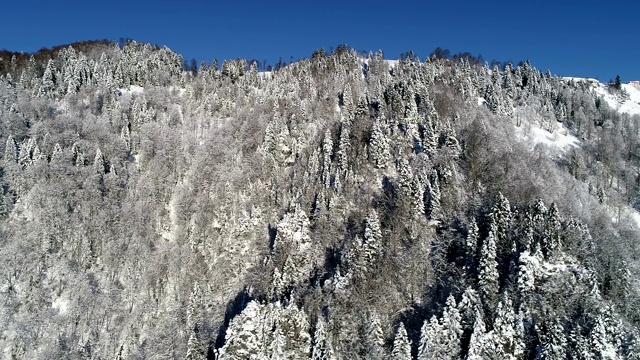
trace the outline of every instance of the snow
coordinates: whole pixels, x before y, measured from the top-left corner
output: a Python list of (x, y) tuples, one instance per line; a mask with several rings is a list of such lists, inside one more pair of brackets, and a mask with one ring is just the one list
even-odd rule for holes
[(634, 86), (629, 84), (623, 84), (622, 87), (629, 95), (629, 99), (624, 102), (618, 109), (618, 111), (628, 113), (631, 115), (640, 114), (640, 90)]
[[(626, 217), (632, 221), (637, 227), (639, 230), (640, 228), (640, 212), (629, 206), (626, 205), (621, 208), (621, 218), (623, 219)], [(618, 222), (617, 216), (614, 216), (612, 219), (614, 223)]]
[(531, 128), (531, 134), (533, 143), (536, 144), (540, 143), (563, 150), (567, 150), (573, 147), (578, 147), (580, 143), (580, 139), (569, 133), (567, 129), (562, 126), (557, 126), (557, 123), (552, 132), (541, 128), (535, 127)]
[(59, 313), (59, 314), (63, 314), (67, 313), (69, 306), (69, 302), (68, 300), (61, 297), (57, 297), (52, 303), (52, 308), (57, 309)]
[(521, 120), (522, 124), (516, 127), (516, 135), (523, 140), (530, 141), (533, 148), (538, 144), (546, 145), (548, 148), (562, 152), (566, 152), (572, 148), (580, 147), (581, 142), (579, 139), (569, 132), (570, 131), (561, 124), (563, 123), (555, 122), (549, 125), (549, 129), (545, 129), (540, 127), (534, 123), (533, 124), (526, 120)]
[(568, 80), (579, 81), (585, 82), (592, 87), (592, 91), (604, 99), (610, 107), (622, 113), (627, 113), (630, 115), (640, 115), (640, 89), (630, 84), (622, 84), (622, 89), (629, 95), (628, 98), (623, 98), (618, 94), (609, 92), (609, 85), (601, 83), (594, 79), (570, 78), (564, 78)]
[(631, 218), (635, 221), (638, 227), (640, 228), (640, 212), (639, 212), (635, 210), (631, 210), (630, 213)]
[(140, 86), (134, 85), (132, 85), (128, 87), (130, 88), (124, 89), (126, 88), (118, 88), (118, 91), (122, 94), (130, 94), (128, 95), (134, 94), (138, 95), (144, 93), (144, 88)]

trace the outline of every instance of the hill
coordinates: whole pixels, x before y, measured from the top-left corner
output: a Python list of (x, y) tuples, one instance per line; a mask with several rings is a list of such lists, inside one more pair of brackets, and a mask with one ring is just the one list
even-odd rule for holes
[(635, 113), (637, 94), (626, 86), (618, 93), (590, 80), (560, 78), (539, 72), (529, 63), (490, 68), (461, 59), (385, 60), (379, 52), (364, 60), (345, 46), (264, 74), (243, 59), (203, 65), (198, 71), (183, 71), (183, 58), (170, 50), (132, 41), (123, 46), (63, 47), (36, 61), (35, 57), (19, 62), (3, 57), (0, 63), (0, 139), (2, 159), (0, 209), (0, 348), (4, 358), (217, 358), (508, 359), (549, 359), (634, 358), (639, 352), (640, 280), (637, 211), (640, 207), (640, 117)]

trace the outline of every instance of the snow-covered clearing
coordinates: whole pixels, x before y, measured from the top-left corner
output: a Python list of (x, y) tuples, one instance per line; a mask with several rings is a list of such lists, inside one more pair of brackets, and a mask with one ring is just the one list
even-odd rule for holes
[(134, 94), (138, 95), (144, 93), (144, 88), (140, 86), (135, 85), (131, 85), (128, 89), (122, 88), (118, 88), (118, 91), (122, 94), (130, 94), (128, 95)]
[(578, 147), (580, 143), (580, 139), (569, 133), (568, 129), (558, 123), (556, 123), (552, 132), (538, 127), (531, 127), (530, 132), (530, 136), (533, 143), (534, 144), (542, 143), (550, 147), (554, 147), (564, 151), (568, 150), (573, 147)]

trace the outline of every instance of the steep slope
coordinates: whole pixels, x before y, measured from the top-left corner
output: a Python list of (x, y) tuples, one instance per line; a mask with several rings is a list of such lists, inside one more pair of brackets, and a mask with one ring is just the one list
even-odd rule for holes
[(113, 46), (92, 57), (72, 48), (63, 48), (41, 65), (22, 64), (0, 77), (0, 105), (2, 160), (0, 210), (0, 348), (5, 358), (363, 358), (553, 358), (630, 357), (636, 353), (640, 312), (638, 226), (622, 213), (638, 204), (639, 117), (613, 109), (588, 82), (546, 76), (528, 64), (493, 69), (446, 59), (387, 61), (379, 53), (364, 61), (346, 47), (331, 55), (322, 53), (265, 75), (243, 60), (203, 66), (197, 73), (181, 71), (182, 58), (169, 50), (132, 42), (123, 48)]

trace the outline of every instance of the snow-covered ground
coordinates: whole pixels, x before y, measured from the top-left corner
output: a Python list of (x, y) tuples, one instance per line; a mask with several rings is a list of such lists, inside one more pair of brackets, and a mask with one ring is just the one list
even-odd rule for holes
[(140, 94), (144, 93), (144, 88), (140, 86), (135, 85), (131, 85), (128, 89), (122, 88), (118, 88), (117, 90), (122, 94)]
[(564, 151), (568, 150), (573, 147), (578, 147), (580, 143), (580, 140), (569, 132), (566, 128), (557, 122), (551, 131), (537, 127), (531, 127), (530, 134), (531, 139), (534, 144), (542, 143), (550, 147), (554, 147)]

